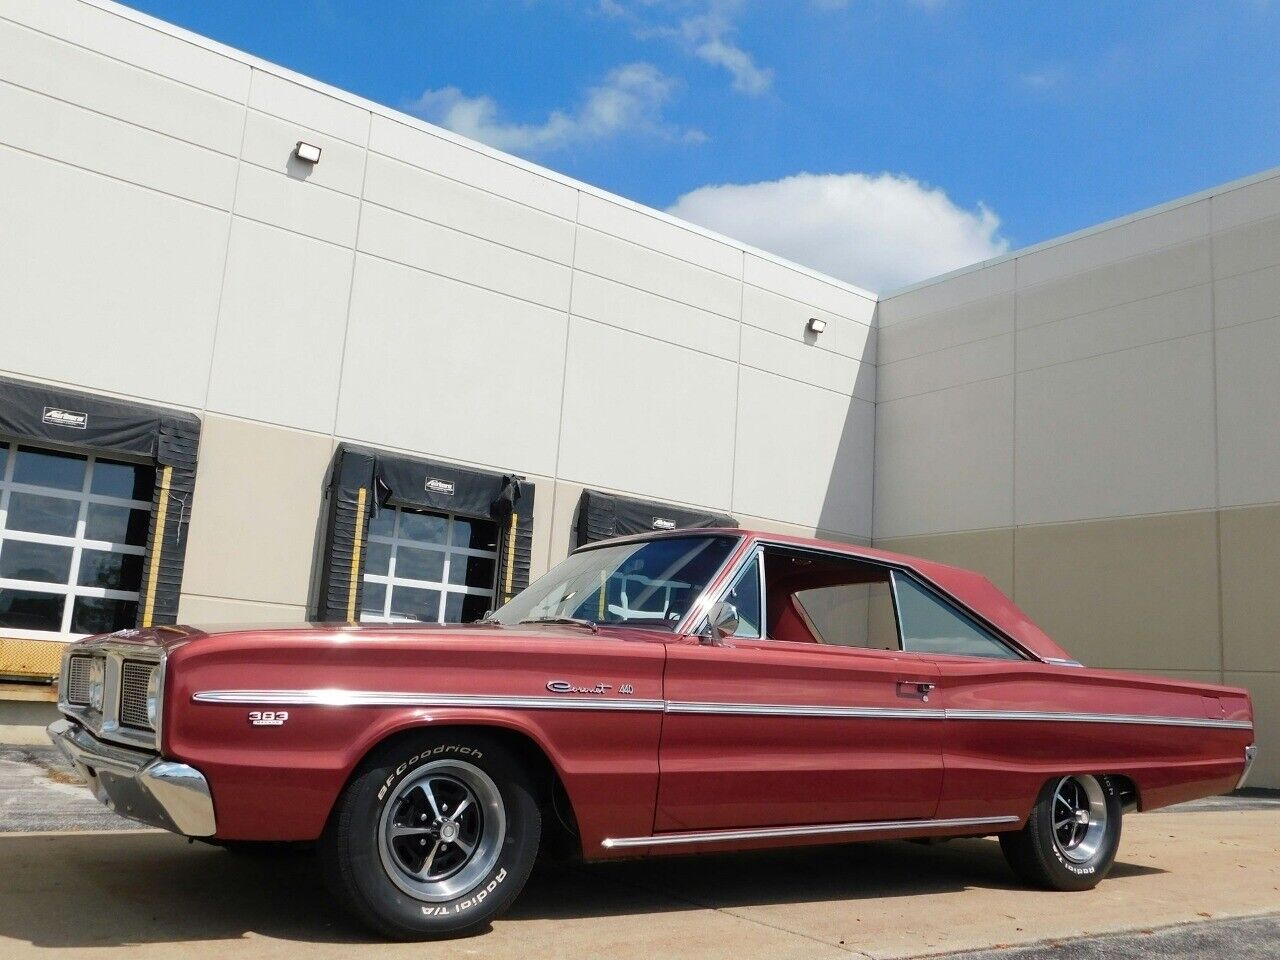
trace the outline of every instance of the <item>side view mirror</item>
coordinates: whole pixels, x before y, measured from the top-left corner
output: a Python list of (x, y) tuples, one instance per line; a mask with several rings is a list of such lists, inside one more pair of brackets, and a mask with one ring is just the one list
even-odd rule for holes
[(721, 643), (735, 634), (739, 626), (740, 618), (736, 607), (726, 601), (721, 601), (714, 606), (709, 615), (707, 640), (713, 644)]

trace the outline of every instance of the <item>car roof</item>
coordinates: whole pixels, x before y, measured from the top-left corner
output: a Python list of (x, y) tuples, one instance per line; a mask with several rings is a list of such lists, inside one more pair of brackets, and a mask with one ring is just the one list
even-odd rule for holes
[(1073, 662), (1073, 657), (1057, 644), (1010, 598), (985, 576), (975, 571), (914, 556), (862, 545), (745, 528), (715, 527), (700, 527), (648, 532), (596, 542), (579, 548), (583, 550), (611, 544), (690, 536), (723, 535), (765, 543), (819, 550), (882, 563), (910, 570), (955, 600), (1032, 654), (1042, 659)]

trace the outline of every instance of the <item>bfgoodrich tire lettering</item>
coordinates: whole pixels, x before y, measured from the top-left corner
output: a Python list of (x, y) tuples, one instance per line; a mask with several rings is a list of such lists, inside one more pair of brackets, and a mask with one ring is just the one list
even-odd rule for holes
[(1108, 777), (1076, 775), (1053, 778), (1042, 788), (1026, 824), (1020, 832), (1000, 835), (1002, 849), (1011, 867), (1020, 878), (1034, 885), (1062, 891), (1090, 890), (1107, 875), (1115, 859), (1121, 834), (1122, 801), (1114, 784)]
[(525, 769), (494, 737), (461, 729), (401, 738), (375, 751), (360, 768), (339, 799), (319, 848), (330, 889), (361, 921), (385, 936), (405, 940), (455, 937), (480, 930), (515, 901), (537, 857), (541, 828), (540, 816)]

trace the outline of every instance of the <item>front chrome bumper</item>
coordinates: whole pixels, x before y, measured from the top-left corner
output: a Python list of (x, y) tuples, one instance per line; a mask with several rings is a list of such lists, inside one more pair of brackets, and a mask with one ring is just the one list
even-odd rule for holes
[(1244, 788), (1257, 755), (1257, 745), (1248, 745), (1244, 751), (1244, 767), (1239, 780), (1236, 785), (1237, 790)]
[(98, 800), (113, 811), (127, 817), (186, 836), (204, 837), (216, 834), (216, 822), (211, 794), (207, 780), (199, 771), (185, 764), (166, 760), (153, 754), (107, 743), (96, 739), (80, 725), (67, 719), (59, 719), (46, 728), (50, 739), (67, 757)]

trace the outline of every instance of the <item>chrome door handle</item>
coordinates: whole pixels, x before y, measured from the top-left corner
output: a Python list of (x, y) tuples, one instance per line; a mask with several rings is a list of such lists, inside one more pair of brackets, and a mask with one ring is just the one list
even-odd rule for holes
[(924, 702), (928, 701), (930, 693), (937, 687), (933, 682), (921, 681), (898, 681), (897, 686), (898, 695), (903, 696), (917, 698)]

